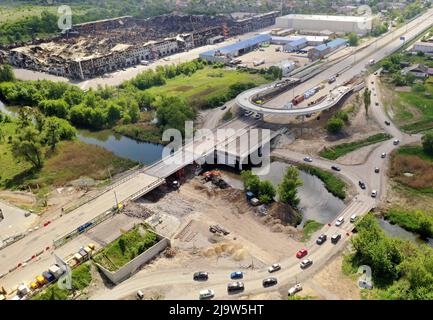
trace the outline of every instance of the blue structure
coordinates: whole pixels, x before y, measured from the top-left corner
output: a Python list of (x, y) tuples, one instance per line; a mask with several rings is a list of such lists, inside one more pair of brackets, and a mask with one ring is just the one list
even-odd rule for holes
[(341, 38), (337, 38), (337, 39), (331, 41), (327, 43), (319, 45), (311, 49), (308, 53), (308, 55), (311, 60), (315, 60), (320, 59), (332, 52), (343, 46), (347, 46), (347, 40)]
[(262, 44), (266, 43), (270, 43), (272, 38), (268, 35), (259, 35), (249, 39), (243, 40), (233, 44), (220, 48), (216, 50), (211, 50), (200, 54), (199, 57), (206, 60), (216, 62), (227, 62), (234, 57), (241, 55), (253, 50), (258, 47)]
[(283, 50), (287, 52), (289, 52), (297, 50), (304, 48), (308, 45), (308, 42), (306, 38), (299, 38), (301, 39), (294, 40), (285, 45)]

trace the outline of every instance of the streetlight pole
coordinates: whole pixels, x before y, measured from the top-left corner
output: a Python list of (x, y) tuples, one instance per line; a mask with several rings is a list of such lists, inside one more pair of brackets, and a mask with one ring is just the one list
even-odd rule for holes
[(116, 204), (116, 209), (119, 209), (119, 205), (117, 197), (116, 191), (114, 191), (115, 200)]

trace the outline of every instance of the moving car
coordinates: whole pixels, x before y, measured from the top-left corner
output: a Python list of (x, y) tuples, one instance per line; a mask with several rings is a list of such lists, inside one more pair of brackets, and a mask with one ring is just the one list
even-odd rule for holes
[(372, 190), (371, 195), (372, 198), (376, 198), (377, 195), (377, 191), (376, 190)]
[(203, 281), (208, 280), (208, 274), (207, 272), (203, 272), (202, 271), (194, 273), (193, 278), (193, 280), (198, 281)]
[(143, 294), (142, 290), (138, 290), (136, 294), (136, 299), (139, 300), (143, 300), (144, 298), (144, 292)]
[(400, 141), (397, 139), (393, 141), (394, 146), (395, 145), (398, 145)]
[(261, 119), (261, 115), (260, 114), (256, 114), (252, 117), (254, 117), (254, 119), (259, 120)]
[(381, 156), (381, 158), (386, 158), (386, 153), (382, 153)]
[(365, 188), (366, 190), (366, 186), (364, 182), (363, 181), (359, 181), (359, 184), (360, 188), (364, 190)]
[(358, 217), (357, 214), (353, 214), (350, 218), (350, 222), (353, 223), (357, 220)]
[(384, 123), (388, 126), (390, 126), (391, 123), (389, 122), (391, 121), (385, 120)]
[(377, 166), (374, 171), (375, 173), (379, 173), (380, 171), (380, 170)]
[(249, 116), (254, 113), (251, 111), (247, 111), (243, 114), (247, 117)]
[(327, 238), (327, 235), (326, 234), (322, 234), (317, 238), (316, 243), (319, 245), (324, 244), (322, 243), (326, 242)]
[(289, 289), (288, 292), (288, 296), (292, 296), (296, 294), (298, 292), (302, 290), (302, 285), (298, 283), (299, 284), (297, 284)]
[(332, 167), (331, 165), (331, 169), (333, 169), (335, 171), (341, 171), (341, 168), (337, 166), (333, 165)]
[(297, 259), (298, 258), (302, 258), (305, 257), (308, 253), (307, 249), (303, 249), (299, 250), (296, 254)]
[(271, 273), (281, 270), (281, 265), (279, 264), (274, 264), (268, 268), (268, 272)]
[(230, 274), (230, 278), (234, 280), (235, 279), (242, 279), (243, 277), (243, 272), (239, 271), (235, 271), (237, 272), (233, 272)]
[(237, 282), (233, 282), (228, 284), (227, 289), (228, 293), (229, 292), (244, 291), (244, 283), (239, 281)]
[(339, 217), (336, 222), (335, 225), (337, 226), (341, 226), (344, 222), (344, 220), (345, 222), (344, 217)]
[(339, 233), (334, 234), (331, 238), (331, 243), (335, 244), (338, 243), (338, 242), (341, 238), (341, 234)]
[(313, 159), (310, 157), (305, 157), (304, 160), (306, 162), (313, 162)]
[(306, 259), (304, 260), (300, 263), (300, 267), (303, 269), (307, 268), (313, 264), (313, 261), (310, 259)]
[(374, 104), (377, 106), (379, 106), (379, 103), (377, 102)]
[(201, 300), (206, 299), (210, 299), (214, 297), (214, 294), (215, 296), (214, 290), (210, 289), (204, 289), (206, 290), (201, 290), (199, 293), (199, 299)]
[(262, 283), (265, 288), (267, 287), (276, 285), (278, 283), (277, 278), (273, 277), (265, 279), (264, 279)]

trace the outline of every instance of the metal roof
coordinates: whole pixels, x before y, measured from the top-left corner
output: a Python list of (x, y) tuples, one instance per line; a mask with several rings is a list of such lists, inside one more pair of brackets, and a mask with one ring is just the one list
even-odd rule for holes
[(347, 43), (347, 40), (341, 38), (337, 38), (337, 39), (331, 41), (327, 43), (319, 45), (314, 48), (315, 50), (322, 51), (328, 48), (329, 47), (334, 48), (332, 47), (337, 47)]
[(243, 40), (238, 42), (230, 45), (213, 50), (207, 51), (201, 54), (201, 56), (214, 56), (216, 51), (218, 51), (222, 54), (228, 54), (236, 52), (240, 50), (255, 46), (256, 45), (266, 42), (270, 42), (271, 40), (271, 36), (263, 34), (250, 38), (245, 40)]
[(294, 40), (288, 43), (289, 46), (298, 46), (303, 44), (307, 44), (308, 42), (306, 38), (299, 38), (301, 39)]

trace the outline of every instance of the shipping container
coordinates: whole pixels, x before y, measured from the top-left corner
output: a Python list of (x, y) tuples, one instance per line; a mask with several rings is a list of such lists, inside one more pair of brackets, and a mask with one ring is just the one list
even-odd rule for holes
[(44, 278), (45, 278), (48, 283), (55, 281), (56, 279), (54, 275), (47, 271), (44, 271), (46, 272), (42, 272), (44, 273), (42, 274)]

